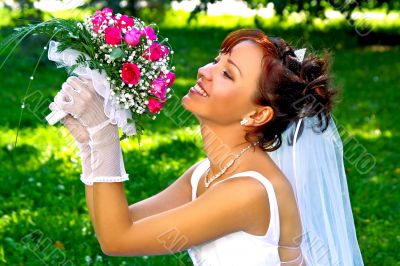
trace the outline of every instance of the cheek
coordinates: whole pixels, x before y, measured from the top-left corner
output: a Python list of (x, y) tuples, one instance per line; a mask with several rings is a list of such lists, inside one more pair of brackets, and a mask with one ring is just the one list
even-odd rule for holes
[(235, 119), (242, 116), (246, 112), (248, 111), (248, 107), (250, 103), (248, 99), (248, 95), (240, 88), (227, 88), (223, 89), (219, 89), (218, 91), (213, 91), (212, 100), (210, 105), (212, 112), (221, 116), (229, 117)]

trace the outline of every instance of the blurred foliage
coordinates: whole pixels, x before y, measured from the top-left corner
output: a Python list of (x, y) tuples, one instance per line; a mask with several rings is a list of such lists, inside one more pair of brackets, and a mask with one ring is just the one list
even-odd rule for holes
[[(10, 1), (0, 0), (0, 4), (4, 6), (3, 8), (6, 9), (11, 10), (15, 9), (20, 10), (20, 14), (19, 17), (12, 17), (11, 19), (14, 23), (16, 25), (25, 25), (28, 21), (31, 22), (40, 22), (43, 16), (43, 12), (40, 10), (35, 8), (34, 5), (35, 0), (26, 0)], [(19, 19), (21, 18), (25, 18), (23, 20)]]
[(140, 17), (144, 21), (149, 21), (157, 23), (161, 22), (164, 18), (166, 10), (170, 7), (170, 0), (150, 0), (140, 1), (130, 0), (122, 2), (123, 1), (105, 0), (88, 0), (87, 3), (90, 6), (97, 6), (100, 8), (105, 7), (109, 7), (113, 9), (117, 13), (122, 13), (134, 16)]
[[(76, 265), (164, 265), (173, 266), (192, 265), (186, 251), (172, 255), (142, 257), (108, 257), (101, 252), (86, 209), (83, 184), (79, 181), (80, 167), (79, 157), (73, 140), (61, 125), (49, 126), (44, 120), (50, 101), (67, 77), (65, 72), (46, 59), (40, 60), (37, 74), (33, 82), (22, 118), (18, 146), (13, 147), (20, 114), (20, 105), (28, 84), (30, 75), (47, 40), (37, 36), (32, 36), (20, 45), (0, 72), (0, 160), (1, 164), (0, 185), (0, 265), (50, 265), (72, 263)], [(257, 22), (268, 35), (282, 37), (297, 47), (307, 47), (310, 51), (317, 52), (326, 49), (332, 53), (332, 70), (335, 85), (341, 88), (341, 100), (334, 111), (338, 126), (344, 127), (350, 140), (344, 147), (345, 153), (359, 144), (376, 159), (376, 166), (366, 174), (359, 173), (357, 165), (345, 158), (347, 179), (358, 239), (365, 265), (399, 265), (400, 229), (397, 225), (400, 218), (400, 166), (400, 116), (396, 115), (400, 98), (400, 88), (397, 75), (400, 71), (400, 47), (379, 45), (358, 46), (358, 33), (345, 22), (321, 21), (311, 24), (305, 22), (281, 21), (277, 17)], [(256, 26), (253, 19), (228, 16), (208, 17), (200, 14), (196, 22), (186, 23), (188, 13), (167, 11), (163, 22), (159, 24), (161, 34), (168, 38), (175, 52), (174, 56), (177, 78), (174, 88), (175, 95), (161, 115), (148, 125), (140, 147), (135, 139), (124, 140), (122, 144), (126, 169), (132, 179), (124, 184), (128, 202), (133, 203), (151, 196), (168, 186), (192, 164), (204, 157), (196, 119), (181, 107), (180, 99), (195, 82), (198, 67), (210, 62), (218, 52), (219, 44), (229, 32), (238, 28)], [(0, 10), (0, 25), (5, 25), (9, 22), (7, 10)], [(386, 22), (374, 21), (374, 27), (386, 31), (392, 30)], [(9, 27), (2, 27), (0, 31), (0, 40), (7, 34)], [(0, 63), (5, 59), (6, 54), (0, 54)], [(355, 156), (362, 156), (362, 151), (358, 150)]]
[[(272, 3), (278, 17), (283, 18), (293, 12), (305, 12), (309, 21), (313, 18), (325, 18), (325, 10), (330, 9), (341, 12), (345, 16), (347, 20), (352, 20), (351, 14), (355, 11), (376, 9), (378, 8), (388, 11), (400, 9), (400, 1), (396, 0), (301, 0), (243, 0), (251, 9), (256, 9), (267, 6), (268, 4)], [(139, 1), (135, 0), (118, 1), (112, 0), (86, 0), (85, 4), (83, 8), (94, 6), (98, 8), (109, 7), (118, 12), (140, 17), (145, 21), (152, 21), (158, 23), (164, 18), (166, 10), (170, 8), (172, 0), (143, 0)], [(10, 1), (0, 0), (6, 8), (11, 8), (16, 7), (20, 9), (22, 13), (22, 17), (33, 20), (41, 19), (44, 15), (41, 11), (33, 7), (34, 0), (26, 0)], [(208, 4), (219, 2), (224, 0), (200, 0), (199, 4), (195, 6), (188, 19), (189, 22), (202, 12), (207, 12)], [(181, 3), (184, 0), (174, 0)]]
[[(307, 17), (312, 18), (316, 17), (325, 18), (325, 10), (329, 8), (341, 12), (347, 19), (351, 19), (351, 14), (355, 11), (363, 9), (370, 9), (383, 8), (389, 11), (389, 10), (400, 9), (400, 2), (396, 0), (359, 0), (357, 1), (351, 0), (282, 0), (241, 0), (246, 3), (247, 3), (249, 7), (255, 9), (266, 6), (270, 3), (273, 3), (277, 15), (282, 18), (286, 14), (303, 11), (307, 14)], [(202, 11), (207, 11), (208, 4), (222, 1), (224, 0), (200, 0), (200, 2), (192, 12), (190, 19), (194, 18), (199, 13)], [(179, 2), (183, 0), (178, 0)]]

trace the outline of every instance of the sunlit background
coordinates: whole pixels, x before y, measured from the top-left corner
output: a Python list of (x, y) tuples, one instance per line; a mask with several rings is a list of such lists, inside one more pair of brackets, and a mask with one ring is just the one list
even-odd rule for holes
[[(186, 1), (87, 1), (83, 0), (69, 1), (24, 1), (2, 0), (0, 4), (0, 41), (13, 31), (14, 27), (35, 23), (54, 17), (80, 20), (98, 9), (108, 6), (117, 11), (140, 17), (145, 21), (157, 23), (161, 35), (168, 38), (175, 51), (174, 57), (177, 79), (174, 86), (175, 95), (166, 107), (165, 112), (148, 125), (139, 145), (136, 138), (122, 141), (126, 168), (132, 179), (125, 185), (129, 202), (133, 203), (157, 193), (170, 184), (191, 165), (204, 157), (196, 119), (180, 106), (180, 99), (195, 82), (197, 69), (214, 58), (222, 40), (230, 31), (241, 28), (260, 28), (271, 36), (281, 36), (297, 48), (307, 47), (309, 52), (331, 54), (334, 85), (341, 90), (340, 98), (333, 113), (344, 143), (344, 155), (350, 195), (360, 248), (366, 265), (400, 265), (400, 229), (398, 225), (400, 218), (400, 197), (399, 188), (400, 166), (400, 121), (398, 111), (400, 99), (400, 2), (376, 0), (368, 1), (302, 0), (270, 1), (266, 0)], [(79, 181), (80, 163), (73, 140), (62, 126), (49, 126), (43, 119), (49, 113), (48, 106), (68, 74), (44, 57), (38, 60), (48, 39), (39, 35), (26, 37), (12, 53), (12, 47), (0, 50), (0, 185), (0, 265), (192, 265), (186, 252), (165, 256), (122, 258), (107, 257), (102, 253), (91, 226), (84, 199), (84, 185)], [(21, 103), (25, 96), (26, 104), (21, 116)], [(30, 78), (38, 61), (38, 67), (31, 83)], [(19, 128), (18, 143), (14, 142)]]

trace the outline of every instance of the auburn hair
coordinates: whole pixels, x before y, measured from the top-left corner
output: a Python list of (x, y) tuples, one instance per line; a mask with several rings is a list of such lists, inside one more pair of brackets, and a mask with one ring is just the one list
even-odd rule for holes
[(224, 54), (230, 53), (234, 46), (243, 41), (251, 41), (258, 45), (263, 51), (262, 66), (262, 73), (259, 78), (258, 89), (253, 98), (255, 104), (265, 106), (269, 106), (274, 110), (273, 118), (268, 122), (262, 126), (256, 127), (246, 133), (246, 140), (256, 137), (260, 140), (260, 146), (266, 151), (273, 151), (280, 147), (282, 140), (282, 134), (287, 128), (291, 122), (299, 120), (300, 118), (316, 116), (318, 118), (320, 130), (324, 131), (329, 124), (330, 114), (337, 91), (330, 86), (331, 77), (327, 74), (329, 57), (328, 54), (321, 58), (313, 54), (308, 54), (302, 62), (298, 61), (293, 48), (283, 39), (276, 37), (268, 37), (263, 31), (256, 29), (242, 29), (230, 33), (223, 41), (220, 48), (220, 52)]

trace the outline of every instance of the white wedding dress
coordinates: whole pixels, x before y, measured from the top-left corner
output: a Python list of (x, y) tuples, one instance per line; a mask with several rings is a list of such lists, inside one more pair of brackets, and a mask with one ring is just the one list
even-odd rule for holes
[[(225, 180), (241, 176), (250, 176), (260, 181), (265, 186), (270, 204), (270, 224), (266, 234), (262, 236), (257, 236), (241, 231), (236, 232), (226, 235), (215, 240), (204, 243), (190, 248), (188, 252), (195, 266), (276, 266), (280, 265), (280, 258), (278, 252), (278, 245), (280, 234), (279, 212), (276, 197), (273, 186), (264, 176), (257, 172), (253, 171), (241, 172), (230, 177), (215, 183), (214, 185)], [(202, 175), (209, 166), (210, 162), (206, 159), (197, 166), (191, 178), (192, 192), (192, 201), (196, 198), (198, 184)]]
[[(291, 124), (282, 135), (282, 147), (268, 154), (283, 172), (290, 182), (294, 191), (301, 218), (303, 235), (301, 244), (302, 258), (303, 265), (312, 266), (322, 265), (333, 266), (364, 266), (363, 259), (358, 245), (351, 207), (343, 158), (343, 146), (340, 135), (332, 118), (329, 125), (322, 133), (317, 125), (319, 120), (315, 117), (307, 117)], [(272, 266), (284, 264), (280, 260), (278, 249), (280, 230), (279, 212), (275, 193), (272, 184), (260, 173), (253, 171), (247, 171), (229, 177), (248, 176), (257, 179), (265, 186), (269, 198), (271, 215), (269, 227), (265, 236), (257, 236), (241, 231), (229, 234), (219, 238), (190, 248), (188, 252), (195, 266)], [(209, 161), (206, 159), (198, 165), (191, 178), (192, 192), (192, 201), (196, 198), (197, 186), (200, 178), (209, 166)]]

